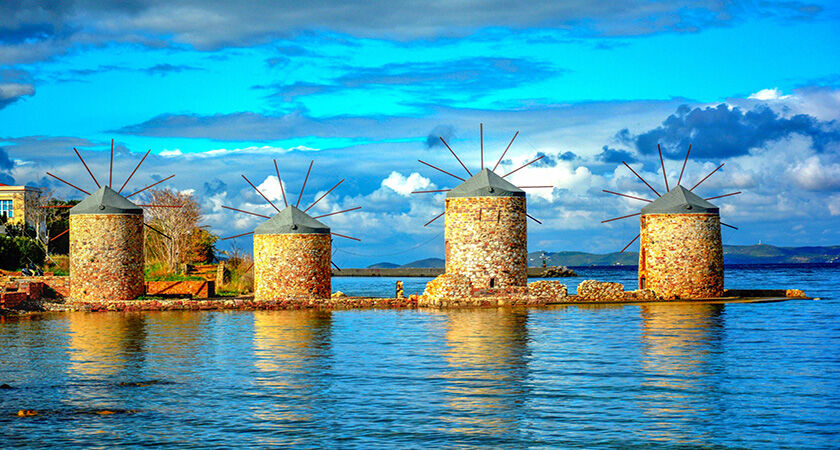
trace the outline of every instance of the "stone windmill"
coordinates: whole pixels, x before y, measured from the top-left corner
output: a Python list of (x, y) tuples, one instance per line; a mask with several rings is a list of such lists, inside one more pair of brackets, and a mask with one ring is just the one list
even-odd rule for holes
[(337, 268), (331, 261), (332, 252), (331, 247), (332, 235), (357, 241), (360, 239), (331, 232), (330, 228), (317, 219), (356, 210), (362, 207), (357, 207), (312, 217), (307, 212), (342, 183), (344, 178), (302, 211), (299, 207), (314, 161), (310, 163), (306, 176), (297, 201), (293, 206), (288, 203), (276, 159), (274, 164), (285, 208), (281, 210), (246, 177), (241, 175), (249, 185), (278, 212), (272, 217), (227, 206), (223, 208), (268, 219), (251, 232), (225, 238), (230, 239), (254, 234), (254, 269), (255, 301), (303, 298), (329, 299), (331, 291), (331, 264)]
[(527, 213), (525, 188), (553, 188), (553, 186), (515, 186), (504, 178), (541, 159), (546, 155), (541, 156), (506, 174), (499, 175), (495, 172), (518, 134), (518, 130), (492, 169), (484, 167), (483, 134), (483, 123), (480, 128), (481, 168), (475, 175), (469, 170), (442, 137), (439, 138), (471, 178), (465, 179), (421, 160), (419, 162), (462, 181), (456, 188), (426, 191), (416, 191), (412, 193), (446, 192), (445, 211), (425, 224), (427, 226), (445, 214), (445, 249), (446, 273), (465, 276), (475, 288), (495, 289), (527, 285), (527, 230), (526, 217), (541, 223)]
[(113, 189), (113, 139), (111, 145), (111, 158), (108, 185), (101, 185), (87, 165), (78, 150), (74, 150), (99, 190), (91, 193), (68, 182), (49, 172), (48, 175), (89, 196), (74, 206), (45, 206), (47, 207), (69, 207), (70, 223), (69, 229), (51, 239), (55, 239), (70, 232), (70, 299), (77, 301), (132, 300), (145, 293), (144, 270), (144, 243), (143, 226), (164, 234), (144, 222), (144, 207), (181, 207), (168, 205), (148, 205), (132, 203), (129, 198), (173, 178), (172, 175), (126, 196), (120, 194), (149, 154), (149, 149), (118, 191)]
[(682, 186), (681, 182), (690, 152), (690, 145), (677, 183), (672, 189), (669, 185), (661, 150), (659, 152), (666, 192), (662, 195), (625, 162), (622, 163), (647, 186), (659, 198), (652, 200), (606, 190), (604, 192), (649, 203), (638, 213), (601, 221), (604, 223), (640, 215), (640, 233), (620, 251), (624, 252), (635, 241), (640, 238), (638, 277), (640, 289), (650, 289), (666, 299), (695, 299), (721, 297), (724, 291), (724, 270), (721, 234), (721, 225), (738, 229), (720, 221), (719, 208), (708, 201), (739, 194), (741, 191), (712, 197), (702, 198), (692, 191), (725, 165), (720, 165), (689, 189)]

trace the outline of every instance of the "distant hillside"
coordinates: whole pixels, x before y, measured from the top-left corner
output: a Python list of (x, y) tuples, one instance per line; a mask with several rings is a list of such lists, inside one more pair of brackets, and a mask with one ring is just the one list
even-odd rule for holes
[(402, 268), (445, 268), (445, 260), (438, 258), (428, 258), (426, 259), (416, 261), (400, 266)]
[(401, 267), (397, 264), (396, 264), (388, 262), (382, 262), (378, 263), (367, 266), (367, 268), (372, 269), (378, 268), (379, 269), (387, 269)]
[[(728, 264), (768, 264), (787, 263), (791, 264), (804, 263), (840, 263), (840, 246), (812, 247), (776, 247), (771, 245), (761, 244), (748, 246), (724, 245), (724, 262)], [(595, 254), (583, 252), (563, 251), (559, 252), (533, 252), (528, 254), (528, 265), (533, 268), (542, 266), (541, 254), (545, 254), (547, 265), (574, 266), (602, 266), (621, 265), (634, 266), (638, 264), (638, 252)], [(401, 265), (385, 262), (375, 264), (367, 267), (372, 268), (445, 268), (445, 260), (438, 258), (429, 258)]]
[[(728, 264), (821, 263), (840, 263), (840, 246), (816, 247), (776, 247), (771, 245), (762, 244), (747, 246), (724, 245), (724, 262)], [(637, 252), (632, 252), (601, 254), (594, 254), (582, 252), (545, 252), (546, 261), (547, 265), (579, 266), (637, 265), (639, 256)], [(542, 252), (533, 252), (528, 254), (529, 266), (540, 266)]]

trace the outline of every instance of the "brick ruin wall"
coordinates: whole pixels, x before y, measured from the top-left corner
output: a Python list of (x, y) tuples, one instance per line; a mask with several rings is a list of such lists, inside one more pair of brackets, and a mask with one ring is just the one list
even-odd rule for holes
[(144, 294), (143, 215), (139, 214), (70, 215), (70, 299), (76, 301), (119, 300), (134, 299)]
[(256, 234), (254, 238), (254, 253), (255, 301), (275, 300), (293, 297), (329, 298), (331, 293), (331, 238), (329, 234)]
[(445, 249), (446, 273), (465, 275), (476, 288), (502, 288), (520, 286), (525, 286), (527, 282), (527, 240), (526, 201), (524, 197), (468, 197), (446, 199), (445, 228)]
[(650, 214), (641, 216), (641, 236), (639, 268), (639, 286), (652, 290), (665, 299), (693, 299), (719, 297), (724, 294), (724, 269), (719, 214)]

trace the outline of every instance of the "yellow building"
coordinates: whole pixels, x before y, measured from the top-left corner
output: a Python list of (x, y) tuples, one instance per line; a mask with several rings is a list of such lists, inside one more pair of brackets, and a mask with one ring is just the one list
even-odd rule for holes
[(27, 186), (12, 186), (0, 184), (0, 215), (6, 215), (9, 224), (19, 224), (24, 223), (37, 229), (39, 218), (38, 209), (41, 190), (35, 187)]

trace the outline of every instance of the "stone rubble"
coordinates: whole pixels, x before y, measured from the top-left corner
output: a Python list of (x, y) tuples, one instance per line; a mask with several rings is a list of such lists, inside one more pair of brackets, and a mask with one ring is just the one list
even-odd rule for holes
[(601, 282), (593, 280), (584, 280), (578, 285), (577, 292), (577, 296), (580, 300), (589, 301), (625, 301), (624, 287), (621, 283), (607, 282)]

